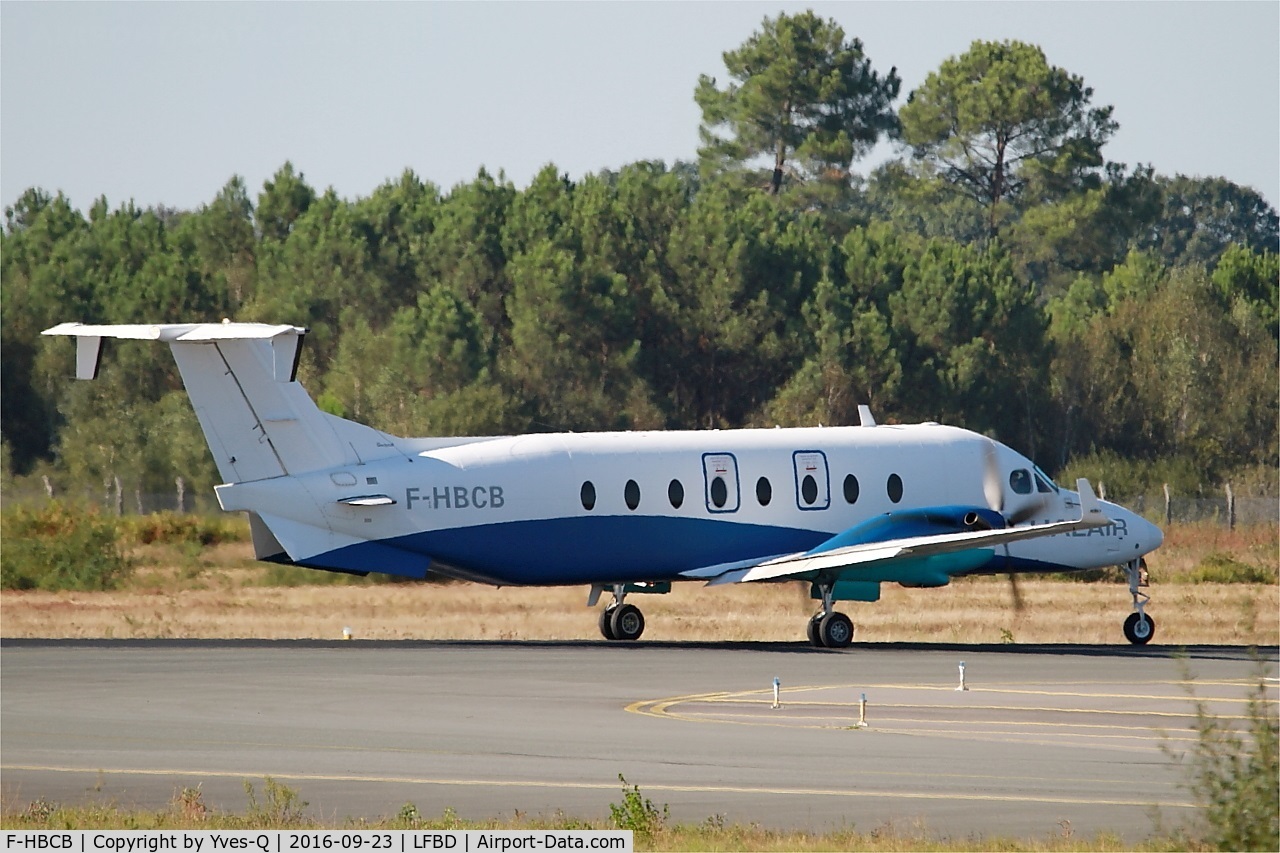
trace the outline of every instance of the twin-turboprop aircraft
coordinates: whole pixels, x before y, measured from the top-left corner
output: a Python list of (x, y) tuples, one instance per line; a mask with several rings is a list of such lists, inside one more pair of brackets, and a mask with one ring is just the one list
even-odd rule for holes
[(835, 601), (878, 601), (883, 583), (936, 588), (967, 574), (1070, 572), (1119, 564), (1127, 571), (1134, 609), (1123, 625), (1129, 642), (1145, 645), (1155, 632), (1146, 612), (1144, 556), (1163, 542), (1160, 529), (1119, 505), (1098, 500), (1084, 478), (1074, 492), (1059, 487), (1023, 455), (977, 433), (937, 424), (877, 425), (863, 406), (860, 427), (556, 434), (454, 438), (401, 438), (322, 412), (295, 379), (303, 327), (225, 322), (218, 324), (114, 325), (62, 324), (43, 333), (77, 337), (77, 378), (96, 376), (103, 337), (168, 342), (224, 483), (215, 489), (222, 509), (248, 513), (256, 558), (318, 569), (424, 578), (432, 574), (498, 585), (588, 585), (590, 607), (607, 591), (613, 599), (599, 616), (600, 631), (609, 640), (636, 640), (645, 629), (642, 612), (625, 599), (635, 593), (666, 593), (675, 581), (698, 580), (712, 584), (805, 581), (822, 608), (807, 623), (810, 643), (833, 648), (848, 647), (855, 631), (850, 618), (834, 609)]

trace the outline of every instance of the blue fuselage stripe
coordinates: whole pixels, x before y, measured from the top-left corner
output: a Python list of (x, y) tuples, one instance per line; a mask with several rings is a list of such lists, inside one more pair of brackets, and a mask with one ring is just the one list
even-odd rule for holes
[(425, 559), (462, 570), (475, 578), (506, 585), (594, 583), (605, 577), (617, 582), (677, 579), (681, 571), (712, 565), (807, 550), (830, 537), (828, 532), (731, 522), (723, 520), (631, 515), (627, 516), (588, 516), (518, 521), (421, 532), (371, 543), (360, 543), (310, 558), (312, 564), (339, 564), (345, 569), (388, 573), (420, 577)]

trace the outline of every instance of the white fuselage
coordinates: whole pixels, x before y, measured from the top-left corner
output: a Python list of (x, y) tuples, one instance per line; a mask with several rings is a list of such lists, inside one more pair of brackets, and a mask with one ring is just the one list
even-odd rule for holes
[[(984, 455), (992, 443), (962, 428), (925, 424), (900, 426), (525, 435), (478, 440), (421, 451), (405, 439), (395, 457), (308, 474), (218, 487), (224, 509), (247, 509), (262, 515), (298, 562), (352, 569), (421, 576), (429, 564), (443, 573), (501, 584), (560, 584), (668, 580), (687, 570), (802, 551), (877, 515), (927, 506), (984, 506)], [(1160, 545), (1159, 529), (1117, 505), (1105, 504), (1110, 526), (1009, 544), (977, 571), (1058, 571), (1101, 567), (1134, 559)], [(996, 443), (1005, 515), (1036, 507), (1023, 524), (1063, 520), (1078, 515), (1076, 494), (1050, 485), (1025, 457)], [(353, 506), (343, 500), (372, 495), (395, 503)]]

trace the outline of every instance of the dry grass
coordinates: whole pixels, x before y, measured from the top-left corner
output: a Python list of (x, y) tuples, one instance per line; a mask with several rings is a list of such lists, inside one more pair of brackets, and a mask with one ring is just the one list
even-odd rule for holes
[[(0, 598), (0, 637), (59, 637), (338, 638), (347, 626), (361, 639), (597, 639), (595, 612), (585, 609), (585, 588), (494, 589), (470, 584), (390, 584), (265, 587), (251, 585), (253, 570), (224, 570), (198, 584), (100, 593), (5, 592)], [(842, 605), (858, 624), (861, 642), (1114, 643), (1120, 638), (1119, 625), (1130, 608), (1124, 585), (1023, 579), (1020, 585), (1025, 608), (1013, 611), (1006, 579), (964, 579), (940, 590), (912, 590), (886, 584), (879, 603)], [(681, 584), (666, 596), (632, 596), (647, 616), (646, 640), (799, 640), (814, 605), (801, 585), (738, 586), (707, 591), (697, 584)], [(1275, 644), (1280, 637), (1280, 588), (1264, 584), (1156, 584), (1152, 612), (1159, 624), (1157, 641), (1163, 644)]]
[[(291, 587), (261, 586), (272, 568), (253, 561), (248, 543), (231, 543), (198, 550), (176, 545), (149, 545), (135, 552), (141, 566), (126, 591), (106, 592), (4, 591), (0, 596), (0, 637), (142, 638), (339, 638), (346, 626), (362, 639), (469, 639), (566, 640), (599, 638), (595, 612), (585, 607), (587, 588), (492, 588), (469, 584), (333, 584)], [(878, 604), (844, 603), (841, 608), (858, 624), (858, 642), (1069, 643), (1121, 643), (1120, 624), (1131, 608), (1125, 584), (1023, 578), (1019, 585), (1025, 607), (1015, 612), (1006, 578), (963, 579), (941, 589), (911, 590), (887, 583)], [(1276, 645), (1280, 640), (1280, 586), (1273, 584), (1194, 584), (1171, 582), (1191, 573), (1208, 554), (1222, 553), (1275, 571), (1278, 557), (1275, 527), (1240, 528), (1232, 533), (1212, 524), (1170, 528), (1165, 546), (1152, 557), (1151, 613), (1158, 623), (1157, 644)], [(671, 595), (630, 597), (645, 611), (647, 640), (720, 641), (798, 641), (815, 606), (800, 583), (745, 585), (709, 590), (698, 584), (677, 584)]]

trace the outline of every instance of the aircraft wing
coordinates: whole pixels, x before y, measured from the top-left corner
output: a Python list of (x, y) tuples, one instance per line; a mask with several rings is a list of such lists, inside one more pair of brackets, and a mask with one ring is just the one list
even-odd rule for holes
[(1004, 545), (1012, 542), (1108, 525), (1112, 522), (1103, 511), (1088, 481), (1082, 478), (1077, 482), (1082, 516), (1078, 519), (1023, 527), (945, 533), (865, 543), (824, 550), (822, 544), (809, 551), (765, 559), (748, 566), (737, 564), (706, 567), (684, 572), (685, 577), (708, 580), (708, 585), (790, 579), (808, 579), (821, 572), (830, 572), (854, 566), (881, 563)]

